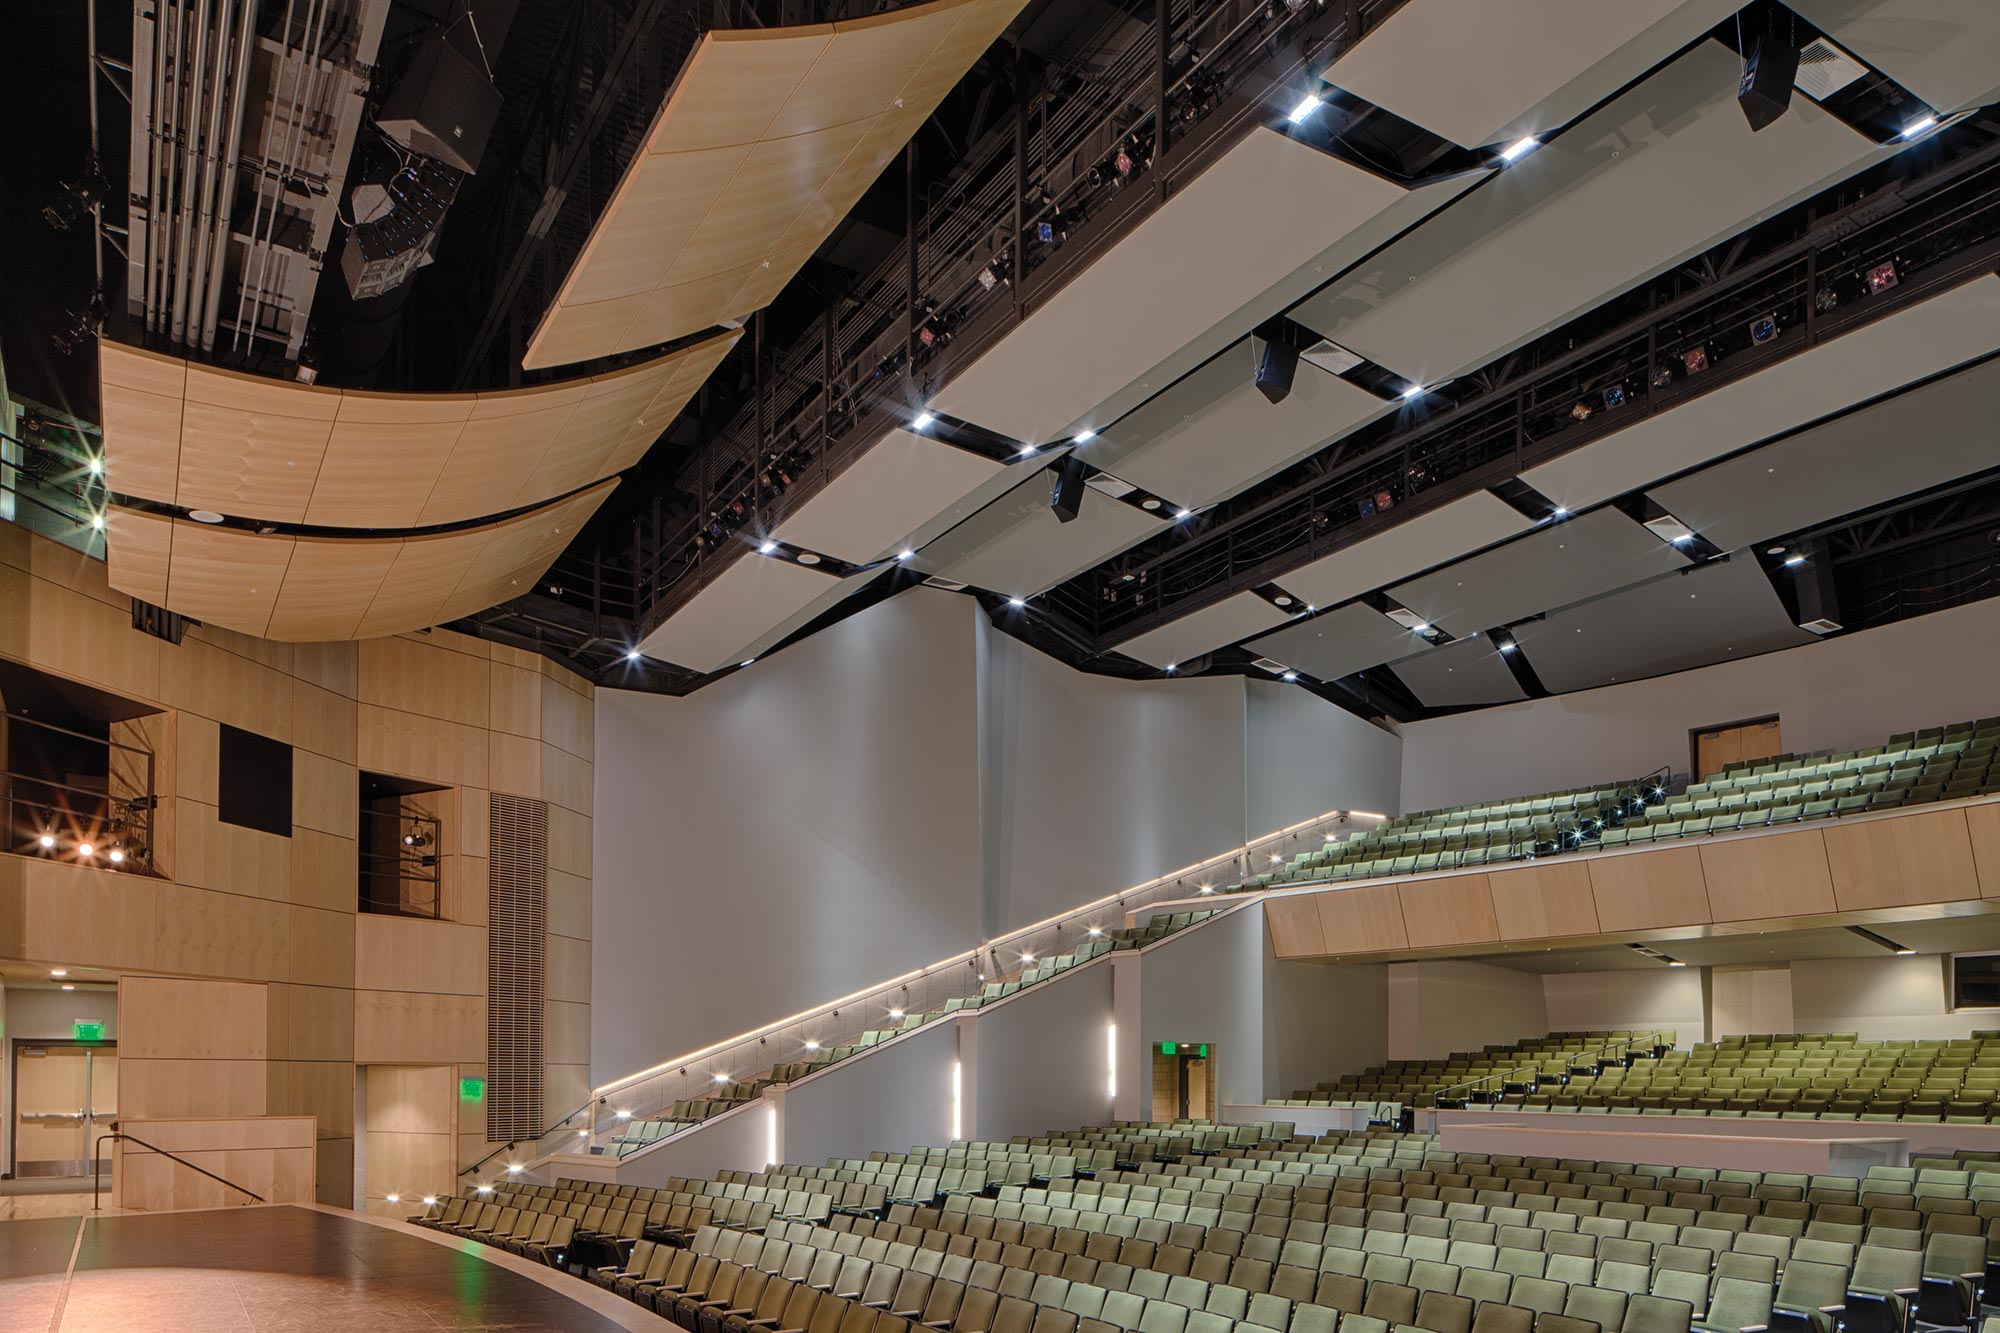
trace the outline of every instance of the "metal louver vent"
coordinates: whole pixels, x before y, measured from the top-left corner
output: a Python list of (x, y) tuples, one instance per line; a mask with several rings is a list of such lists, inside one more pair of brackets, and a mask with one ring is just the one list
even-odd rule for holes
[(490, 882), (488, 966), (486, 1122), (489, 1141), (534, 1138), (544, 1129), (544, 1032), (548, 864), (547, 807), (543, 801), (494, 792), (490, 794)]
[(1811, 41), (1801, 49), (1798, 70), (1794, 80), (1794, 85), (1816, 101), (1823, 101), (1866, 73), (1866, 67), (1832, 42), (1822, 37)]

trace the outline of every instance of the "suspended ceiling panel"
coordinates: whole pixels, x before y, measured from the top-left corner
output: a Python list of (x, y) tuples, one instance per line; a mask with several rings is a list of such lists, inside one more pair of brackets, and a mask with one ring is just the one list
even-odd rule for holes
[(1534, 522), (1488, 492), (1478, 491), (1412, 518), (1398, 522), (1280, 577), (1283, 587), (1315, 605), (1331, 605), (1391, 583), (1532, 528)]
[(875, 567), (834, 581), (804, 606), (754, 638), (729, 660), (748, 661), (772, 649), (829, 610), (883, 575), (887, 570)]
[(216, 526), (115, 506), (107, 514), (108, 573), (112, 587), (190, 617), (249, 635), (283, 641), (327, 641), (380, 637), (421, 629), (475, 613), (530, 589), (618, 482), (611, 480), (550, 505), (491, 524), (414, 537), (303, 537)]
[(1732, 549), (1809, 526), (2000, 465), (2000, 442), (1996, 442), (1995, 411), (2000, 405), (2000, 358), (1995, 358), (1741, 455), (1649, 492), (1650, 496), (1717, 546)]
[(523, 365), (537, 369), (649, 346), (747, 316), (773, 299), (943, 99), (1020, 11), (1024, 0), (938, 0), (930, 4), (838, 23), (763, 30), (711, 31), (697, 45), (529, 346)]
[(1388, 590), (1397, 601), (1459, 638), (1521, 618), (1588, 598), (1689, 564), (1687, 557), (1617, 509), (1605, 508), (1556, 524)]
[(1077, 519), (1067, 523), (1058, 521), (1049, 505), (1049, 482), (1047, 470), (1029, 478), (926, 548), (916, 568), (1009, 596), (1027, 598), (1051, 588), (1168, 526), (1168, 521), (1087, 490)]
[(1485, 636), (1466, 638), (1392, 664), (1390, 668), (1427, 708), (1482, 706), (1519, 701), (1528, 697), (1502, 656)]
[(794, 512), (787, 515), (772, 534), (780, 540), (857, 564), (897, 554), (922, 529), (1008, 470), (1005, 465), (908, 430), (890, 430)]
[(1461, 194), (1481, 177), (1470, 175), (1409, 190), (1306, 146), (1273, 129), (1255, 130), (1048, 300), (1039, 310), (953, 379), (930, 402), (933, 408), (1030, 444), (1065, 438), (1083, 427), (1105, 427), (1406, 227)]
[(1817, 637), (1793, 624), (1766, 576), (1750, 556), (1742, 554), (1679, 574), (1671, 574), (1514, 628), (1517, 641), (1544, 685), (1556, 694), (1644, 678), (1815, 641)]
[(1471, 370), (1893, 151), (1877, 147), (1803, 97), (1773, 125), (1753, 135), (1737, 102), (1738, 56), (1718, 43), (1706, 42), (1504, 171), (1292, 312), (1305, 325), (1409, 379), (1433, 383)]
[(1873, 322), (1739, 380), (1601, 438), (1523, 473), (1523, 481), (1573, 511), (1630, 491), (1902, 387), (1918, 379), (2000, 349), (2000, 278), (1988, 275)]
[(412, 528), (470, 521), (548, 500), (633, 466), (683, 407), (739, 336), (734, 331), (620, 371), (560, 384), (474, 394), (379, 393), (327, 388), (224, 370), (108, 341), (99, 345), (107, 485), (121, 494), (237, 517), (338, 528)]
[(1429, 642), (1370, 606), (1356, 602), (1314, 615), (1245, 645), (1251, 651), (1321, 680), (1332, 680), (1431, 648)]
[(1400, 7), (1325, 72), (1326, 81), (1467, 148), (1506, 143), (1556, 130), (1720, 22), (1737, 7), (1737, 0), (1544, 0), (1527, 7), (1504, 4), (1467, 4), (1462, 0), (1415, 0)]
[(839, 578), (783, 559), (745, 553), (641, 641), (642, 653), (704, 674), (742, 661), (752, 655), (750, 646), (839, 587)]
[(1118, 652), (1163, 669), (1289, 620), (1290, 614), (1253, 593), (1245, 591), (1114, 646)]
[(1945, 113), (2000, 100), (2000, 7), (1991, 0), (1798, 0), (1792, 7), (1859, 57)]
[(1290, 395), (1274, 406), (1255, 388), (1253, 342), (1245, 338), (1152, 399), (1082, 448), (1083, 455), (1098, 466), (1182, 506), (1198, 509), (1234, 494), (1312, 454), (1358, 426), (1394, 410), (1391, 403), (1301, 360)]

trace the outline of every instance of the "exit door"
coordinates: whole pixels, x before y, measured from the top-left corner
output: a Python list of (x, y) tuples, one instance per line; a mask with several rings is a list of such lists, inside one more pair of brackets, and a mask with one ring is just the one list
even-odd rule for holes
[(1160, 1042), (1152, 1046), (1153, 1118), (1157, 1121), (1185, 1119), (1215, 1120), (1215, 1111), (1213, 1062), (1210, 1043)]
[(117, 1058), (115, 1044), (42, 1041), (16, 1038), (13, 1044), (14, 1117), (9, 1166), (16, 1177), (89, 1177), (101, 1135), (109, 1132), (117, 1104)]

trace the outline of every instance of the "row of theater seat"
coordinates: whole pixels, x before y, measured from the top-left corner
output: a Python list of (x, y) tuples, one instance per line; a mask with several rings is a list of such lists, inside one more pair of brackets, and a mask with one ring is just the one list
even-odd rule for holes
[(1687, 1052), (1665, 1049), (1673, 1033), (1610, 1038), (1610, 1054), (1578, 1064), (1574, 1049), (1601, 1040), (1569, 1033), (1428, 1062), (1395, 1061), (1294, 1094), (1292, 1103), (1329, 1104), (1335, 1100), (1409, 1100), (1421, 1105), (1499, 1104), (1526, 1110), (1697, 1115), (1756, 1118), (1847, 1118), (1868, 1121), (1909, 1120), (1987, 1124), (2000, 1110), (2000, 1033), (1982, 1033), (1961, 1039), (1861, 1041), (1853, 1033), (1768, 1035), (1699, 1045)]
[[(1338, 1324), (1366, 1333), (1409, 1327), (1432, 1333), (1675, 1333), (1691, 1327), (1723, 1331), (1797, 1320), (1832, 1333), (1823, 1306), (1838, 1305), (1848, 1326), (1893, 1333), (1903, 1299), (1920, 1286), (1928, 1314), (1962, 1317), (1976, 1299), (1989, 1251), (1984, 1201), (1963, 1212), (1929, 1211), (1907, 1187), (1973, 1179), (1964, 1173), (1881, 1173), (1862, 1190), (1851, 1179), (1646, 1169), (1624, 1164), (1462, 1157), (1438, 1152), (1432, 1140), (1367, 1135), (1327, 1141), (1273, 1140), (1139, 1167), (1134, 1159), (1098, 1175), (829, 1216), (822, 1225), (770, 1214), (759, 1235), (712, 1224), (689, 1231), (664, 1224), (691, 1199), (776, 1191), (787, 1207), (810, 1190), (903, 1154), (796, 1169), (650, 1191), (593, 1184), (503, 1188), (510, 1198), (658, 1217), (598, 1278), (692, 1328), (718, 1333), (734, 1312), (747, 1324), (772, 1306), (835, 1299), (958, 1333), (992, 1333), (1003, 1326), (1046, 1333), (1225, 1333), (1241, 1325), (1274, 1333), (1327, 1333)], [(1118, 1127), (1050, 1138), (1045, 1147), (1176, 1142), (1200, 1127)], [(1317, 1171), (1292, 1184), (1274, 1178), (1298, 1165)], [(1400, 1158), (1426, 1164), (1406, 1169), (1365, 1164)]]
[(1734, 766), (1677, 794), (1659, 774), (1500, 802), (1479, 803), (1407, 815), (1296, 857), (1279, 869), (1248, 879), (1228, 890), (1242, 892), (1307, 882), (1420, 874), (1461, 866), (1676, 839), (1991, 794), (2000, 788), (2000, 718), (1986, 718), (1893, 737), (1884, 745), (1836, 753), (1781, 756)]
[(902, 1014), (892, 1026), (865, 1031), (852, 1043), (824, 1045), (802, 1060), (779, 1064), (751, 1079), (737, 1081), (703, 1096), (678, 1102), (662, 1114), (634, 1117), (603, 1145), (608, 1154), (623, 1157), (761, 1095), (765, 1087), (791, 1083), (927, 1023), (991, 1004), (1107, 953), (1142, 948), (1215, 914), (1213, 909), (1160, 914), (1143, 925), (1105, 930), (1077, 942), (1071, 950), (1032, 960), (1016, 972), (983, 983), (978, 991), (924, 1010)]

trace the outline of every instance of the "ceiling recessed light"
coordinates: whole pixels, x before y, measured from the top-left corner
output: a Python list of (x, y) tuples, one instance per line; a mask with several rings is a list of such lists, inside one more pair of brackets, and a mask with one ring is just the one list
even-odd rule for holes
[(1026, 457), (1034, 455), (1038, 452), (1038, 446), (1034, 444), (1027, 444), (1017, 452), (1017, 457)]
[(1026, 604), (1023, 599), (1016, 597), (1008, 597), (1007, 604), (1010, 608), (1019, 609), (1023, 608)]
[(1186, 508), (1182, 508), (1176, 512), (1175, 517), (1177, 521), (1181, 520), (1185, 520), (1193, 516), (1193, 511)]
[(767, 540), (761, 543), (758, 548), (760, 554), (769, 555), (774, 554), (778, 548), (775, 542)]
[(58, 978), (63, 977), (67, 975), (66, 969), (57, 968), (50, 971), (50, 976)]
[(1140, 502), (1140, 507), (1145, 510), (1150, 511), (1155, 511), (1161, 508), (1162, 504), (1161, 500), (1155, 497), (1148, 497)]
[(898, 561), (908, 561), (915, 558), (916, 553), (914, 550), (906, 549), (899, 552), (897, 557)]
[(1935, 116), (1925, 115), (1905, 128), (1901, 133), (1900, 137), (1905, 140), (1917, 137), (1936, 127), (1938, 122)]
[(224, 516), (216, 511), (204, 509), (189, 510), (187, 516), (194, 521), (206, 524), (221, 524), (224, 520)]
[(1293, 600), (1289, 595), (1279, 594), (1274, 597), (1273, 601), (1275, 605), (1281, 608), (1289, 607), (1293, 605)]
[(1293, 124), (1300, 123), (1312, 115), (1322, 104), (1322, 100), (1317, 94), (1308, 94), (1292, 107), (1287, 117), (1288, 121)]
[(912, 430), (917, 431), (923, 431), (934, 423), (935, 419), (932, 413), (926, 411), (921, 413), (912, 421)]
[(821, 556), (811, 552), (800, 552), (796, 558), (799, 564), (807, 566), (815, 566), (821, 563)]
[(1420, 384), (1412, 384), (1403, 391), (1401, 397), (1406, 400), (1417, 398), (1426, 392), (1425, 387)]
[(625, 655), (627, 661), (634, 662), (641, 660), (642, 654), (638, 649), (634, 648), (627, 651)]
[(1288, 683), (1297, 682), (1298, 676), (1296, 672), (1288, 671), (1281, 676), (1282, 680)]
[(1514, 142), (1501, 151), (1499, 155), (1502, 161), (1510, 163), (1517, 160), (1539, 146), (1539, 140), (1531, 136), (1522, 138)]
[(1095, 438), (1096, 432), (1090, 429), (1084, 429), (1073, 437), (1073, 442), (1077, 444), (1082, 444), (1087, 443)]

